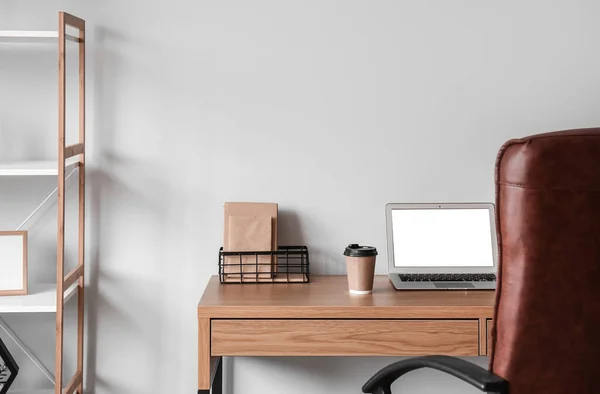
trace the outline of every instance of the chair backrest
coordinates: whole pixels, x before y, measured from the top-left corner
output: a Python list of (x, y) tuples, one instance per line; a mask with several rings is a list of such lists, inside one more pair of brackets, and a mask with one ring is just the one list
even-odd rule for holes
[(511, 394), (600, 393), (600, 244), (600, 128), (563, 131), (537, 135), (507, 142), (500, 150), (496, 165), (496, 200), (500, 261), (490, 370), (509, 381)]

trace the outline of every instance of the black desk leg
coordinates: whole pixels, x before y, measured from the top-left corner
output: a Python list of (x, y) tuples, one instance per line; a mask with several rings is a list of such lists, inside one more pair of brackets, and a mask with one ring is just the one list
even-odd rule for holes
[(212, 394), (222, 394), (223, 378), (222, 366), (223, 362), (223, 358), (221, 357), (220, 356), (217, 366), (216, 370), (215, 375), (213, 378), (212, 387)]
[(211, 390), (198, 390), (198, 394), (222, 394), (223, 379), (222, 366), (224, 358), (220, 357), (217, 363), (217, 365), (211, 380)]

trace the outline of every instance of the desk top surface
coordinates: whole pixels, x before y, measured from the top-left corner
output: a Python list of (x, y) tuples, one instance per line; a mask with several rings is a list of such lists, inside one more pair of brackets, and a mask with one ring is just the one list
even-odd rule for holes
[(367, 295), (349, 295), (346, 276), (325, 276), (311, 275), (311, 282), (304, 284), (220, 284), (217, 276), (211, 277), (198, 306), (198, 316), (205, 318), (353, 318), (367, 319), (396, 318), (492, 318), (495, 298), (493, 291), (398, 291), (393, 288), (387, 275), (376, 275), (373, 294)]

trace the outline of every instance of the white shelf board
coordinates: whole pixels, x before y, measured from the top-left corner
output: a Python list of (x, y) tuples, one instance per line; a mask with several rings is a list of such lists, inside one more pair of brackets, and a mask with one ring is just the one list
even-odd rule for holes
[[(20, 40), (27, 39), (38, 40), (57, 39), (59, 35), (58, 31), (29, 31), (7, 30), (0, 30), (0, 39), (6, 40), (7, 39), (15, 39)], [(75, 42), (79, 42), (81, 40), (79, 38), (65, 33), (66, 40)]]
[(0, 37), (5, 38), (58, 38), (58, 31), (28, 31), (4, 30), (0, 30)]
[[(55, 284), (34, 284), (29, 286), (29, 294), (21, 296), (0, 296), (0, 313), (55, 313), (57, 309), (56, 300), (56, 294), (57, 288)], [(64, 295), (65, 303), (76, 294), (78, 284), (76, 283), (67, 289)]]
[[(58, 161), (25, 161), (23, 162), (8, 162), (4, 163), (0, 162), (0, 176), (58, 176)], [(68, 170), (77, 166), (79, 162), (78, 157), (74, 157), (66, 161), (66, 165), (65, 169)]]

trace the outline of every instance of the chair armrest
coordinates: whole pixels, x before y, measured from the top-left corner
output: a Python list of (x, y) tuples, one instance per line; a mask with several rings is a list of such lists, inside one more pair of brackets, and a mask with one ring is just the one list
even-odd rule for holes
[(404, 360), (391, 364), (383, 368), (367, 381), (362, 388), (363, 393), (378, 394), (391, 394), (391, 384), (397, 379), (403, 375), (411, 371), (422, 368), (430, 368), (445, 372), (458, 378), (470, 384), (484, 392), (503, 394), (508, 394), (508, 382), (502, 378), (479, 366), (458, 358), (447, 356), (426, 356), (424, 357), (417, 357)]

